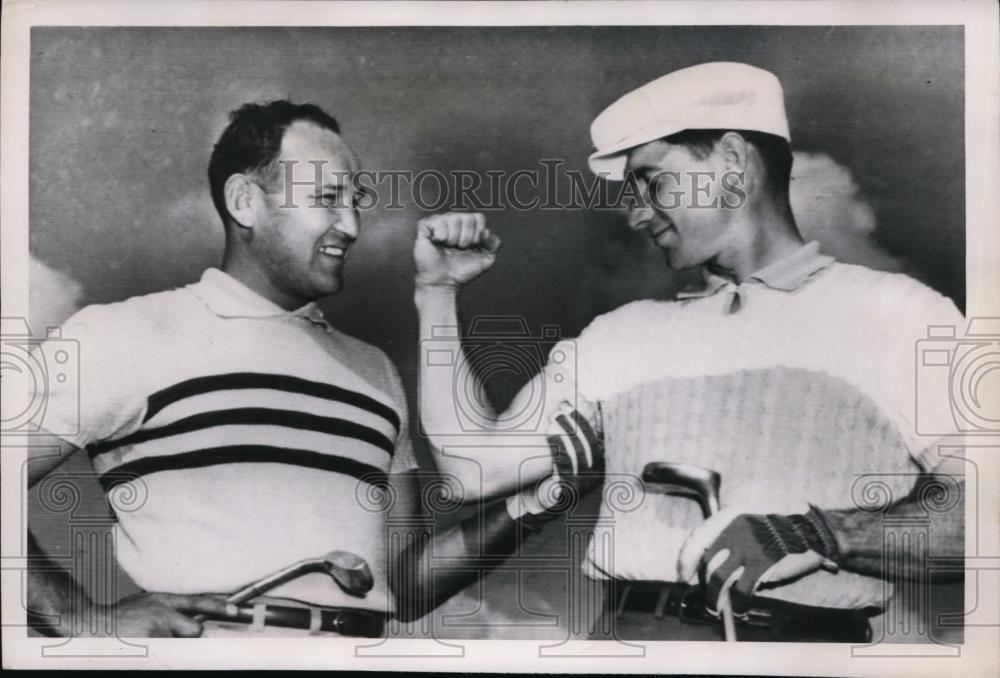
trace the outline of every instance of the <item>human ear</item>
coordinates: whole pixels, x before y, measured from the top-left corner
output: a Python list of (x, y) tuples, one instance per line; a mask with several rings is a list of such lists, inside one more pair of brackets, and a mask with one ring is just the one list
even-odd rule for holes
[(244, 175), (238, 173), (230, 176), (224, 186), (224, 193), (227, 210), (236, 224), (241, 227), (251, 229), (256, 225), (256, 212), (258, 197), (255, 184)]
[(748, 156), (748, 146), (746, 141), (740, 134), (731, 131), (725, 133), (719, 141), (717, 147), (728, 170), (742, 171), (746, 168)]

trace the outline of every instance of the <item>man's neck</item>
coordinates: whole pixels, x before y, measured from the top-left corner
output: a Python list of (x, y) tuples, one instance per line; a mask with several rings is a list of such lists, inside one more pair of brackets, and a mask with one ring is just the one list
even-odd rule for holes
[(287, 311), (293, 311), (307, 304), (308, 300), (284, 292), (275, 287), (264, 273), (257, 267), (237, 257), (231, 257), (227, 251), (221, 266), (221, 270), (257, 294)]
[(781, 206), (754, 207), (748, 210), (734, 232), (744, 235), (730, 247), (721, 252), (706, 263), (708, 271), (739, 284), (758, 271), (788, 256), (803, 246), (804, 242), (797, 228), (789, 206), (785, 203)]

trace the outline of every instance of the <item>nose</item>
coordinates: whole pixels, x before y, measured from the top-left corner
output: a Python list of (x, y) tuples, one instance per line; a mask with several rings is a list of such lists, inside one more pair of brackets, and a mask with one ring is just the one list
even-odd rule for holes
[(634, 230), (642, 230), (647, 228), (653, 216), (653, 212), (650, 206), (643, 204), (632, 204), (627, 209), (627, 219), (629, 227)]
[(337, 211), (337, 220), (335, 224), (336, 230), (352, 241), (356, 240), (359, 234), (360, 224), (360, 216), (357, 209), (351, 208), (347, 208)]

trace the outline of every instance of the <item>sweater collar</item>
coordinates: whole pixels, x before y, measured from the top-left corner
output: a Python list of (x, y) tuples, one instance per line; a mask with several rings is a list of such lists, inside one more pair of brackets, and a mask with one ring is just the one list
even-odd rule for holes
[(226, 318), (281, 318), (302, 317), (320, 325), (329, 326), (323, 313), (315, 302), (310, 302), (299, 308), (292, 311), (287, 311), (249, 288), (228, 274), (214, 267), (205, 270), (199, 282), (188, 287), (214, 314)]
[[(797, 290), (813, 276), (831, 265), (836, 259), (819, 253), (819, 242), (813, 241), (806, 244), (787, 256), (759, 270), (747, 278), (744, 282), (752, 281), (759, 282), (775, 290), (790, 292)], [(686, 299), (707, 297), (714, 294), (724, 287), (733, 284), (729, 280), (711, 272), (705, 267), (703, 271), (704, 284), (702, 288), (683, 291), (677, 294), (677, 299)]]

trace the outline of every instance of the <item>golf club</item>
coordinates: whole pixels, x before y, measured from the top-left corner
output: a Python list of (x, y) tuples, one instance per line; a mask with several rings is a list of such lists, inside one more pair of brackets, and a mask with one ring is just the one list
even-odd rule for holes
[[(669, 492), (693, 498), (699, 502), (704, 516), (708, 518), (719, 510), (721, 478), (720, 474), (713, 470), (689, 464), (664, 462), (651, 462), (644, 467), (642, 477), (644, 482), (665, 487)], [(722, 618), (725, 638), (726, 642), (737, 642), (735, 624), (727, 589), (720, 595), (719, 610)]]
[[(373, 588), (374, 582), (370, 568), (364, 559), (354, 554), (343, 551), (333, 551), (319, 558), (302, 560), (266, 576), (226, 597), (226, 604), (238, 605), (258, 596), (304, 574), (314, 572), (323, 572), (329, 574), (345, 593), (352, 596), (361, 597)], [(199, 621), (203, 621), (208, 617), (199, 615), (194, 618)]]

